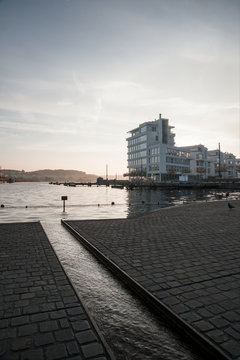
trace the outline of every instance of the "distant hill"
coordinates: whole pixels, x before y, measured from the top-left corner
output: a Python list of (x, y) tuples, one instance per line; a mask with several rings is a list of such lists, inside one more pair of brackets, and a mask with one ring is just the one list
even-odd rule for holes
[(98, 176), (93, 174), (88, 174), (82, 171), (75, 170), (71, 170), (55, 169), (57, 170), (43, 169), (45, 170), (40, 170), (28, 172), (15, 170), (1, 170), (1, 175), (5, 177), (11, 178), (15, 181), (45, 181), (49, 182), (53, 181), (64, 182), (95, 182)]

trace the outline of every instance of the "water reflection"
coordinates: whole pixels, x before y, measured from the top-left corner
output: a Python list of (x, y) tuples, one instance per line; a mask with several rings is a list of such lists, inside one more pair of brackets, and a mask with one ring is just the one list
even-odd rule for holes
[[(194, 190), (186, 189), (182, 190), (172, 189), (141, 190), (137, 189), (132, 190), (118, 189), (103, 186), (99, 187), (94, 186), (90, 187), (73, 187), (57, 186), (46, 183), (15, 183), (11, 184), (0, 184), (0, 204), (4, 204), (5, 208), (0, 208), (0, 222), (19, 221), (32, 221), (36, 220), (45, 221), (54, 221), (62, 219), (93, 219), (116, 218), (124, 218), (159, 209), (163, 207), (183, 204), (184, 202), (218, 200), (225, 197), (225, 193), (220, 191), (198, 190)], [(66, 203), (66, 212), (62, 212), (62, 205), (61, 196), (68, 196)], [(231, 192), (229, 198), (239, 196), (239, 192)]]
[[(222, 199), (226, 198), (226, 192), (201, 189), (192, 190), (188, 189), (157, 189), (153, 190), (140, 189), (130, 190), (127, 193), (127, 217), (133, 216), (144, 213), (149, 211), (153, 211), (158, 209), (171, 206), (180, 205), (191, 202), (196, 201), (213, 201)], [(239, 196), (239, 192), (230, 192), (228, 199), (234, 198)]]

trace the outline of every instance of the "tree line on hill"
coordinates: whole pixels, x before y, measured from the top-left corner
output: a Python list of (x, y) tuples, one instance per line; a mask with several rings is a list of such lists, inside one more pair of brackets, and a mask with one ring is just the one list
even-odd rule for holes
[(14, 181), (32, 181), (61, 182), (96, 182), (98, 176), (93, 174), (88, 174), (82, 171), (74, 170), (66, 170), (60, 169), (52, 170), (48, 169), (33, 171), (28, 172), (16, 170), (11, 170), (1, 169), (1, 179), (6, 178), (11, 179)]

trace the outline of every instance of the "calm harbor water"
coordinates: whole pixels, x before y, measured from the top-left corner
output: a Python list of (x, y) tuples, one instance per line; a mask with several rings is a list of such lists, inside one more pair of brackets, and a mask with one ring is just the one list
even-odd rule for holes
[[(179, 205), (189, 201), (212, 201), (217, 198), (215, 192), (197, 191), (162, 191), (152, 190), (145, 191), (135, 190), (131, 191), (101, 187), (68, 187), (53, 185), (46, 183), (14, 183), (12, 184), (0, 184), (0, 204), (4, 205), (0, 210), (0, 222), (41, 221), (46, 233), (71, 280), (84, 303), (97, 324), (114, 353), (117, 360), (132, 359), (151, 359), (155, 360), (166, 359), (200, 360), (205, 358), (199, 355), (159, 319), (143, 304), (121, 283), (113, 276), (75, 239), (60, 225), (61, 218), (70, 219), (82, 219), (125, 218), (136, 214), (158, 209), (167, 206)], [(63, 212), (61, 196), (68, 196), (66, 203), (66, 213)], [(230, 194), (231, 198), (239, 194)]]

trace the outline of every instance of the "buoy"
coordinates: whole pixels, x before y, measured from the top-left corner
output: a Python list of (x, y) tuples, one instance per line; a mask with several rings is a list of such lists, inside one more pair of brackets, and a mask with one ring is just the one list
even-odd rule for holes
[(100, 207), (100, 204), (98, 204), (98, 207)]
[(1, 204), (1, 208), (4, 208), (4, 204)]
[(112, 202), (111, 205), (114, 205), (116, 203)]
[(28, 208), (27, 204), (26, 207), (27, 208)]
[(142, 205), (143, 204), (146, 202), (142, 201)]

